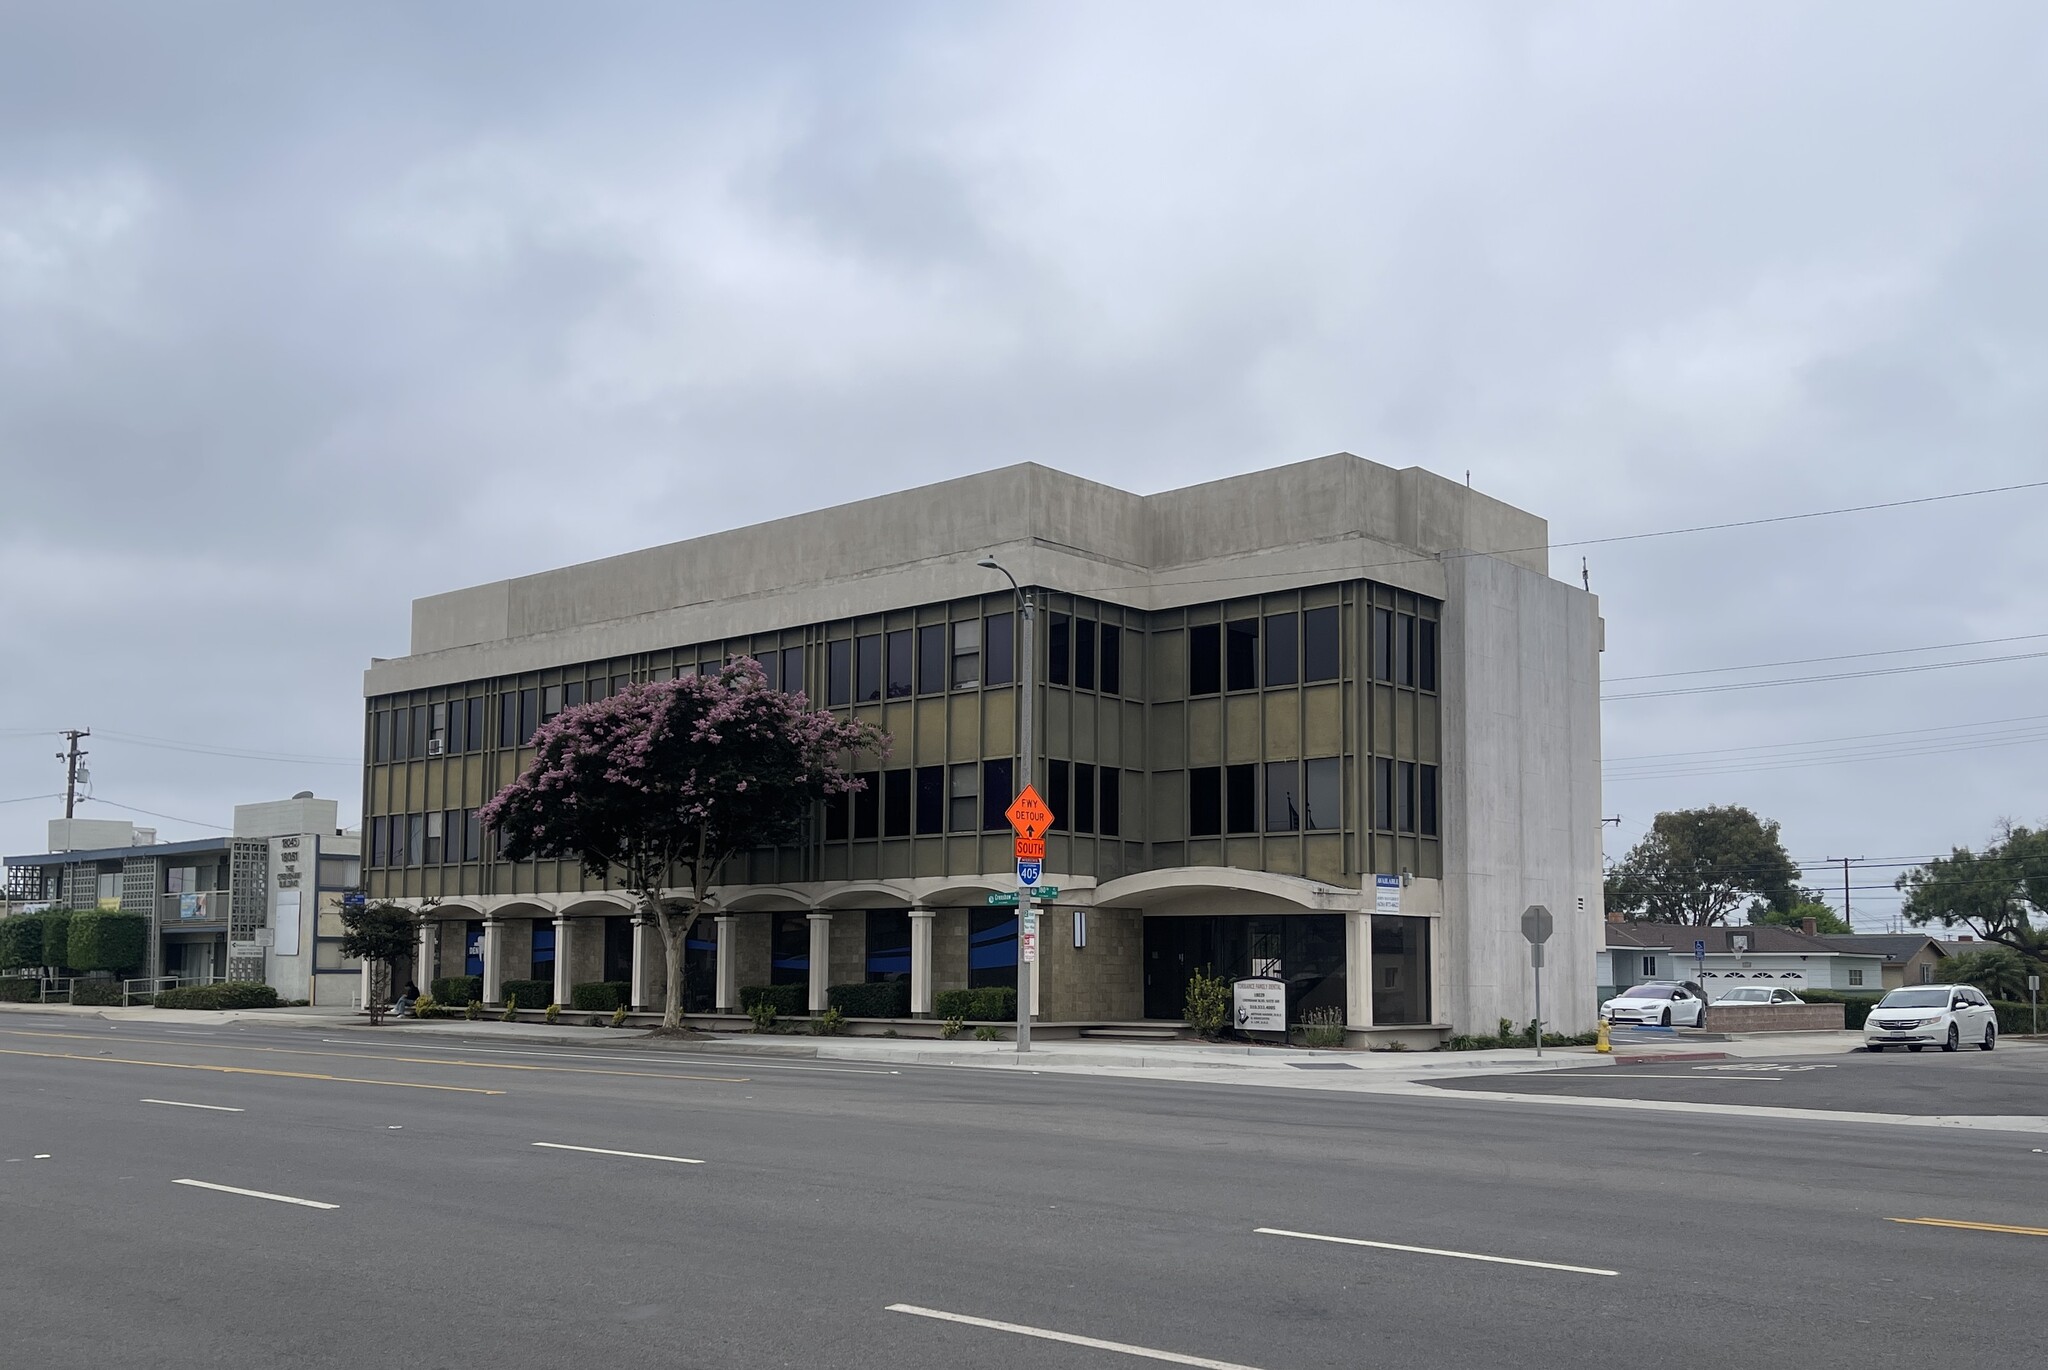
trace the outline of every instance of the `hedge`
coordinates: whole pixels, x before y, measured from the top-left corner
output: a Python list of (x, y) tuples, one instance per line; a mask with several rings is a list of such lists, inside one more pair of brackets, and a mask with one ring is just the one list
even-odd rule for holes
[(457, 976), (437, 978), (431, 981), (430, 989), (431, 997), (439, 1004), (454, 1007), (462, 1007), (472, 1002), (482, 1002), (482, 976)]
[[(1991, 1001), (1997, 1013), (1997, 1022), (2000, 1033), (2005, 1035), (2030, 1034), (2034, 1032), (2035, 1013), (2033, 1005), (2028, 1003), (2005, 1001)], [(2048, 1013), (2044, 1013), (2041, 1021), (2048, 1024)]]
[(553, 1003), (554, 985), (552, 980), (508, 980), (502, 983), (503, 1001), (515, 1004), (520, 1010), (543, 1010)]
[(630, 1005), (631, 987), (628, 982), (587, 982), (572, 986), (570, 1007), (579, 1011), (610, 1012), (620, 1007)]
[(935, 1015), (941, 1019), (996, 1022), (1014, 1021), (1017, 1014), (1017, 991), (1013, 987), (993, 986), (976, 989), (942, 991), (935, 996), (934, 1005)]
[(40, 967), (48, 963), (43, 958), (43, 921), (38, 915), (17, 915), (0, 920), (0, 970), (9, 970)]
[(78, 911), (70, 917), (65, 964), (78, 971), (109, 971), (117, 973), (141, 967), (147, 961), (148, 919), (142, 914), (114, 912)]
[(125, 998), (121, 981), (110, 979), (91, 980), (80, 978), (72, 982), (70, 1002), (75, 1005), (96, 1006), (123, 1006)]
[(230, 982), (199, 986), (192, 986), (161, 991), (155, 996), (154, 1007), (183, 1010), (228, 1010), (279, 1007), (281, 1002), (276, 990), (271, 985), (249, 982)]
[(37, 978), (14, 976), (0, 976), (0, 1002), (36, 1002), (40, 1000), (41, 981)]
[(808, 997), (807, 986), (800, 984), (757, 986), (741, 987), (740, 994), (741, 1008), (749, 1012), (759, 1003), (767, 1003), (773, 1006), (778, 1017), (800, 1016), (808, 1013)]
[(1804, 1002), (1822, 1004), (1843, 1004), (1845, 1011), (1845, 1029), (1860, 1032), (1869, 1013), (1882, 996), (1877, 994), (1843, 992), (1807, 989), (1794, 990)]
[(72, 912), (69, 908), (45, 911), (41, 916), (43, 931), (43, 964), (56, 968), (68, 966), (69, 947), (68, 943)]
[(910, 1014), (910, 986), (907, 980), (885, 982), (853, 983), (831, 986), (827, 990), (828, 1005), (850, 1018), (907, 1018)]

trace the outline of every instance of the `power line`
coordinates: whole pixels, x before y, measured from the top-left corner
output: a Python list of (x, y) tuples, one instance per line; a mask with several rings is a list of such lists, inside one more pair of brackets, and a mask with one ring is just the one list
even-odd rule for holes
[(1811, 664), (1850, 660), (2023, 641), (2030, 641), (2048, 638), (2048, 633), (1968, 641), (1909, 648), (1890, 649), (1802, 659), (1794, 659), (1735, 666), (1724, 666), (1626, 676), (1605, 677), (1605, 683), (1615, 683)]
[(188, 741), (102, 731), (99, 737), (148, 748), (227, 757), (238, 759), (281, 763), (361, 767), (362, 757), (344, 757), (332, 754), (295, 754), (228, 747)]
[(1603, 772), (1603, 780), (1616, 783), (1746, 774), (1864, 762), (1899, 760), (1997, 748), (2008, 748), (2048, 742), (2048, 730), (2031, 730), (2024, 732), (1964, 739), (1951, 739), (1943, 745), (1930, 738), (1922, 744), (1874, 750), (1866, 748), (1783, 755), (1655, 765)]
[(1637, 692), (1601, 696), (1602, 702), (1726, 692), (1740, 690), (1924, 672), (1970, 666), (2047, 658), (2048, 651), (2028, 653), (1872, 669), (1863, 671), (1832, 673), (1807, 676)]
[(223, 825), (171, 815), (123, 804), (92, 795), (82, 797), (88, 802), (108, 805), (115, 808), (173, 822), (212, 829), (217, 831), (230, 832), (231, 828)]
[(1832, 743), (1911, 736), (1920, 734), (1946, 732), (2008, 724), (2048, 721), (2048, 713), (1972, 722), (1959, 724), (1802, 740), (1729, 748), (1717, 748), (1694, 751), (1609, 757), (1604, 761), (1637, 761), (1814, 746)]

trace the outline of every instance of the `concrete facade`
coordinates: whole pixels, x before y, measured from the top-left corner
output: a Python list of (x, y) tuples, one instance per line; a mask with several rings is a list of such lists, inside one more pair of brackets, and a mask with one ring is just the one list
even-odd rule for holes
[[(1258, 961), (1340, 1008), (1355, 1037), (1474, 1030), (1534, 1015), (1520, 913), (1541, 902), (1556, 916), (1545, 1017), (1562, 1031), (1592, 1024), (1591, 968), (1601, 948), (1598, 677), (1603, 628), (1593, 596), (1548, 576), (1544, 521), (1420, 469), (1396, 470), (1344, 454), (1144, 497), (1030, 464), (414, 602), (411, 652), (366, 672), (365, 812), (372, 894), (417, 902), (435, 918), (588, 916), (605, 893), (567, 862), (503, 863), (475, 840), (473, 812), (526, 764), (529, 724), (579, 700), (750, 655), (788, 671), (773, 683), (880, 725), (897, 740), (868, 807), (826, 814), (803, 845), (735, 860), (714, 902), (737, 917), (720, 981), (765, 985), (775, 974), (771, 912), (827, 912), (816, 981), (865, 979), (867, 910), (931, 912), (914, 946), (931, 993), (988, 980), (1004, 951), (987, 896), (1014, 887), (1007, 833), (987, 816), (1015, 787), (1014, 605), (1007, 583), (973, 563), (993, 553), (1035, 599), (1038, 713), (1029, 776), (1063, 816), (1049, 840), (1045, 880), (1063, 892), (1041, 919), (1040, 1016), (1113, 1022), (1177, 1014), (1178, 979), (1207, 958), (1240, 975)], [(524, 977), (511, 933), (497, 942), (503, 978)]]

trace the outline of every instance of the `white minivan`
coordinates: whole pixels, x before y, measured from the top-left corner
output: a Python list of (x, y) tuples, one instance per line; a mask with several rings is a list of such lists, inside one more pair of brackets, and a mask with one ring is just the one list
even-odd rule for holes
[(1945, 1051), (1954, 1052), (1963, 1044), (1975, 1045), (1988, 1052), (1994, 1049), (1997, 1035), (1996, 1010), (1979, 990), (1969, 985), (1931, 986), (1894, 989), (1871, 1010), (1864, 1025), (1865, 1046), (1870, 1052), (1880, 1052), (1890, 1045), (1903, 1045), (1915, 1053), (1929, 1045), (1938, 1045)]

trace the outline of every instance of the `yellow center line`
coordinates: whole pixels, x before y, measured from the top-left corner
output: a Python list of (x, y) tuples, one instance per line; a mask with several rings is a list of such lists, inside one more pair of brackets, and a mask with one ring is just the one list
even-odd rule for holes
[[(466, 1068), (553, 1073), (579, 1073), (638, 1078), (669, 1079), (696, 1082), (749, 1083), (752, 1078), (697, 1075), (666, 1071), (635, 1071), (474, 1061), (457, 1058), (421, 1058), (370, 1053), (343, 1052), (282, 1048), (244, 1044), (149, 1038), (136, 1036), (118, 1040), (192, 1048), (230, 1050), (319, 1057), (457, 1066)], [(67, 1038), (107, 1042), (102, 1035), (0, 1029), (8, 1035)]]
[(429, 1083), (371, 1079), (241, 1067), (166, 1062), (70, 1053), (37, 1052), (0, 1048), (0, 1054), (17, 1056), (116, 1064), (123, 1064), (230, 1074), (275, 1077), (489, 1095), (502, 1095), (507, 1091)]
[(1890, 1218), (1886, 1220), (1895, 1223), (1992, 1232), (2043, 1237), (2048, 1237), (2048, 1228), (2027, 1227), (1933, 1218)]

